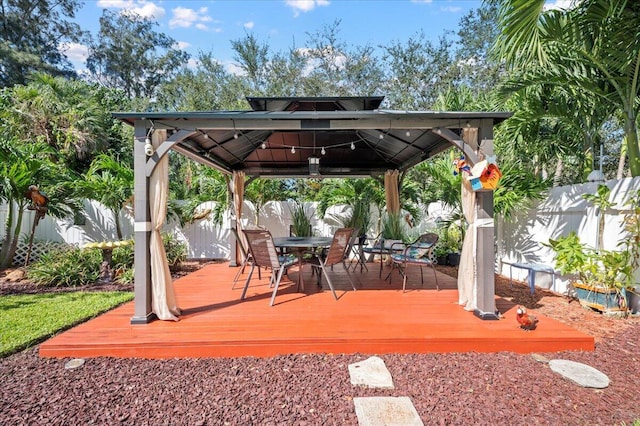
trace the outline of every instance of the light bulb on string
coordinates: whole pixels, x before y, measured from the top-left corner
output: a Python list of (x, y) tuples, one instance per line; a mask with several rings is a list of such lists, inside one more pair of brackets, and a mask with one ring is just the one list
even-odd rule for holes
[(234, 139), (238, 139), (239, 136), (237, 132), (235, 133), (234, 133), (233, 137)]
[(294, 154), (295, 154), (295, 148), (293, 145), (291, 148), (291, 153)]
[(325, 147), (322, 147), (321, 152), (322, 155), (325, 155), (326, 153)]
[(379, 139), (382, 139), (380, 140), (384, 139), (384, 134), (380, 133), (379, 135)]
[(409, 137), (411, 136), (411, 133), (408, 129), (406, 132), (406, 136)]
[(352, 141), (350, 147), (351, 150), (355, 150), (355, 145)]
[(264, 141), (261, 145), (262, 150), (263, 149), (266, 149), (266, 144)]

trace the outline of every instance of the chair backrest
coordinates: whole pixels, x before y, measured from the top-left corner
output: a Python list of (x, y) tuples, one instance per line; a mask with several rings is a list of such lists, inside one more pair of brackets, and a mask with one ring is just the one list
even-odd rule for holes
[(417, 240), (408, 246), (407, 255), (409, 257), (417, 259), (427, 256), (433, 251), (439, 238), (438, 234), (434, 233), (425, 233), (420, 236)]
[(325, 265), (333, 265), (338, 263), (343, 262), (346, 250), (349, 246), (354, 229), (352, 228), (339, 228), (335, 233), (331, 245), (328, 250), (325, 260)]
[(247, 258), (248, 252), (247, 248), (245, 246), (243, 239), (241, 239), (239, 234), (238, 233), (236, 228), (232, 227), (230, 229), (239, 245), (243, 258), (243, 260)]
[(271, 233), (267, 230), (256, 230), (243, 230), (248, 244), (249, 251), (253, 259), (254, 264), (259, 267), (267, 267), (276, 268), (281, 267)]

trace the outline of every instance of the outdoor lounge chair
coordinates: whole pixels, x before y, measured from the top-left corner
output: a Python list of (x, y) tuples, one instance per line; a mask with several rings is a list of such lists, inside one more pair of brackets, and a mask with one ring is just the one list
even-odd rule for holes
[[(406, 270), (409, 265), (415, 265), (420, 267), (421, 279), (421, 283), (423, 283), (423, 277), (422, 266), (429, 266), (432, 268), (434, 275), (437, 289), (439, 290), (438, 282), (433, 260), (432, 253), (438, 240), (438, 235), (434, 233), (427, 233), (422, 235), (413, 243), (406, 245), (405, 249), (400, 253), (391, 253), (392, 266), (398, 266), (399, 271), (403, 276), (403, 292), (405, 292), (407, 276)], [(393, 268), (389, 275), (390, 280)]]
[[(233, 233), (235, 237), (242, 254), (243, 260), (241, 265), (236, 274), (234, 278), (233, 283), (232, 289), (235, 289), (235, 286), (240, 277), (240, 275), (244, 273), (246, 265), (249, 263), (252, 263), (252, 257), (250, 252), (248, 251), (238, 233), (236, 228), (230, 228), (231, 232)], [(260, 280), (261, 278), (260, 267), (258, 270), (258, 276)]]
[(350, 276), (348, 267), (345, 262), (346, 253), (350, 246), (351, 238), (353, 232), (353, 228), (340, 228), (335, 233), (331, 244), (326, 253), (314, 253), (314, 257), (310, 261), (313, 268), (317, 272), (318, 282), (320, 286), (323, 273), (332, 292), (335, 299), (338, 300), (332, 281), (327, 271), (327, 267), (332, 267), (337, 264), (341, 263), (345, 270), (348, 279), (355, 292), (356, 288)]
[(251, 268), (242, 293), (241, 300), (244, 300), (254, 268), (259, 268), (264, 267), (272, 270), (272, 274), (270, 280), (270, 284), (274, 287), (270, 303), (273, 306), (279, 285), (283, 275), (287, 268), (293, 265), (297, 262), (297, 257), (290, 255), (283, 255), (279, 256), (276, 250), (271, 233), (267, 230), (257, 230), (244, 230), (250, 255), (252, 259)]

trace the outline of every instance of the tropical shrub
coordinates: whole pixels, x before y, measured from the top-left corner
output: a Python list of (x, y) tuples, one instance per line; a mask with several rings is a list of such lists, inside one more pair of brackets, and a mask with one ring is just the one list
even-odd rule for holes
[(26, 277), (38, 285), (49, 287), (73, 287), (82, 286), (94, 283), (99, 279), (100, 267), (102, 260), (101, 252), (98, 250), (87, 250), (79, 248), (75, 246), (62, 246), (41, 254), (39, 259), (30, 265), (26, 273)]

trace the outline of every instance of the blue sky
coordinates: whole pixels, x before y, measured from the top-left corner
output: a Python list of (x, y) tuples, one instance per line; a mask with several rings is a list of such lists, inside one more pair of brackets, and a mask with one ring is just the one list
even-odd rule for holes
[[(470, 11), (481, 7), (481, 0), (196, 0), (176, 1), (154, 0), (86, 0), (84, 6), (75, 17), (82, 28), (96, 34), (99, 28), (99, 18), (105, 8), (119, 12), (131, 10), (145, 17), (154, 17), (159, 24), (156, 30), (174, 38), (180, 47), (195, 57), (199, 51), (210, 51), (232, 72), (234, 68), (231, 41), (241, 39), (247, 33), (253, 34), (260, 42), (269, 43), (272, 52), (284, 51), (293, 46), (304, 48), (308, 40), (307, 33), (317, 33), (337, 20), (341, 20), (339, 38), (352, 47), (368, 44), (375, 46), (404, 41), (422, 31), (428, 39), (434, 42), (447, 30), (457, 31), (460, 19)], [(67, 51), (67, 55), (77, 69), (83, 69), (86, 56), (86, 47), (72, 44)], [(549, 3), (563, 2), (567, 0), (553, 0)]]
[[(375, 46), (388, 44), (394, 41), (404, 41), (422, 30), (430, 40), (437, 41), (447, 28), (456, 31), (461, 18), (471, 10), (479, 8), (482, 1), (472, 0), (217, 0), (213, 1), (197, 0), (179, 1), (147, 0), (87, 0), (83, 8), (75, 17), (83, 29), (89, 30), (95, 35), (99, 28), (99, 18), (105, 8), (115, 11), (133, 10), (144, 16), (153, 16), (159, 24), (156, 30), (165, 33), (178, 42), (181, 47), (195, 57), (199, 51), (213, 51), (214, 56), (231, 69), (233, 61), (233, 54), (230, 41), (240, 39), (247, 33), (253, 34), (258, 40), (269, 44), (273, 52), (286, 50), (293, 46), (303, 48), (308, 40), (307, 33), (315, 33), (341, 19), (339, 38), (353, 47), (368, 44)], [(75, 45), (67, 53), (77, 68), (83, 68), (83, 60), (86, 56), (86, 47)]]

